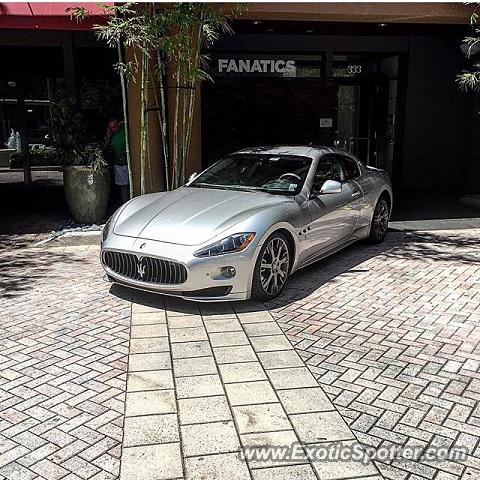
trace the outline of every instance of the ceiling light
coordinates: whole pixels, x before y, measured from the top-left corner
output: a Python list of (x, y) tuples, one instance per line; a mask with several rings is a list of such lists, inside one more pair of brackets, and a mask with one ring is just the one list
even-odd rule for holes
[(379, 23), (378, 26), (381, 27), (385, 27), (389, 24), (385, 23)]

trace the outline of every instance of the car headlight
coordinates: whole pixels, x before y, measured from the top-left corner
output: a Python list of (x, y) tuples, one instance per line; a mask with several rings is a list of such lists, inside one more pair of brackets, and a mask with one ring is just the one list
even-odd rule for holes
[(102, 230), (102, 241), (105, 241), (107, 237), (108, 236), (112, 221), (113, 216), (109, 218), (105, 224)]
[(221, 255), (231, 253), (239, 252), (243, 250), (252, 242), (255, 237), (255, 233), (241, 233), (232, 235), (212, 244), (205, 247), (193, 253), (197, 257), (204, 257)]

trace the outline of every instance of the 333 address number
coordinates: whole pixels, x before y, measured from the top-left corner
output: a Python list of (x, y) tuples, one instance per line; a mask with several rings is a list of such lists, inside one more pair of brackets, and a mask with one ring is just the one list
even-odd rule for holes
[(350, 74), (360, 74), (362, 71), (362, 66), (360, 65), (348, 65), (347, 68), (347, 73)]

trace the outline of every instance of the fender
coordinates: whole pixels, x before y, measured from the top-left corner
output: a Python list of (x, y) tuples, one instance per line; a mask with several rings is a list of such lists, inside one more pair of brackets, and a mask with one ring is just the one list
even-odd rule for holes
[[(296, 230), (290, 223), (286, 222), (277, 222), (269, 227), (264, 233), (261, 238), (257, 245), (255, 255), (255, 265), (258, 258), (258, 256), (263, 245), (268, 237), (274, 232), (281, 229), (284, 229), (290, 232), (294, 241), (294, 246), (296, 254), (294, 256), (294, 262), (292, 265), (290, 273), (296, 270), (297, 264), (297, 252), (299, 251), (298, 238), (298, 234)], [(253, 268), (252, 270), (252, 279), (253, 277)]]

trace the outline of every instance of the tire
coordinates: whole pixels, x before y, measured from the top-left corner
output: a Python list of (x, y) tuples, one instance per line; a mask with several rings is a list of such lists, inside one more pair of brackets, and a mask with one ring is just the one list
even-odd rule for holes
[[(286, 283), (290, 269), (291, 255), (285, 235), (279, 232), (275, 232), (266, 239), (258, 256), (254, 269), (252, 285), (252, 298), (258, 300), (266, 301), (271, 300), (280, 294)], [(272, 254), (278, 260), (272, 262)], [(275, 273), (269, 273), (273, 268)]]
[(388, 228), (389, 215), (390, 215), (388, 203), (385, 197), (380, 197), (376, 204), (372, 218), (368, 240), (370, 242), (368, 243), (377, 244), (383, 241), (387, 232)]

